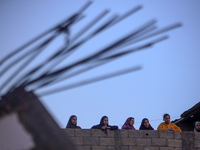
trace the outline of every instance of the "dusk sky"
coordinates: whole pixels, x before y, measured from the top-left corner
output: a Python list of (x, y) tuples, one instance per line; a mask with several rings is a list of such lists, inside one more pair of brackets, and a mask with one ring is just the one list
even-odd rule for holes
[[(169, 113), (172, 120), (178, 119), (182, 113), (190, 108), (200, 101), (200, 20), (199, 16), (200, 12), (199, 8), (200, 4), (200, 0), (147, 0), (134, 1), (130, 0), (94, 0), (92, 4), (82, 13), (85, 17), (76, 24), (70, 31), (70, 39), (79, 31), (91, 20), (103, 11), (108, 10), (110, 11), (104, 19), (104, 21), (113, 15), (121, 15), (133, 8), (142, 5), (142, 9), (124, 20), (101, 33), (90, 40), (83, 45), (65, 61), (61, 65), (65, 65), (82, 58), (101, 49), (131, 32), (137, 29), (144, 24), (153, 19), (157, 21), (156, 25), (158, 29), (177, 23), (182, 23), (181, 27), (175, 29), (133, 45), (128, 48), (133, 47), (166, 35), (170, 38), (158, 43), (147, 49), (133, 53), (70, 79), (65, 80), (57, 85), (36, 91), (36, 95), (41, 95), (42, 92), (46, 91), (84, 80), (132, 67), (141, 65), (142, 69), (137, 71), (98, 82), (50, 94), (39, 98), (44, 105), (57, 122), (61, 128), (65, 128), (68, 120), (71, 115), (77, 115), (78, 119), (78, 125), (85, 129), (89, 129), (94, 125), (99, 123), (102, 116), (109, 116), (109, 125), (118, 125), (120, 129), (128, 117), (135, 117), (135, 122), (134, 127), (138, 129), (143, 118), (148, 118), (155, 130), (162, 121), (163, 113)], [(88, 0), (51, 0), (53, 1), (42, 0), (28, 1), (24, 0), (16, 1), (0, 0), (0, 17), (1, 21), (0, 36), (0, 61), (8, 54), (27, 42), (65, 19), (78, 11)], [(54, 42), (46, 53), (42, 53), (28, 68), (32, 67), (47, 57), (48, 53), (55, 51), (61, 46), (66, 37), (62, 36)], [(15, 67), (0, 77), (0, 85), (12, 74)], [(6, 90), (6, 86), (1, 89), (1, 94)], [(5, 67), (1, 64), (0, 71)], [(101, 22), (96, 26), (101, 25)]]

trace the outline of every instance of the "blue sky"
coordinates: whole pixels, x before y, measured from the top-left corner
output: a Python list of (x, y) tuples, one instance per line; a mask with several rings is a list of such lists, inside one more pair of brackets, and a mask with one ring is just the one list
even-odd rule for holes
[[(90, 20), (106, 9), (110, 10), (108, 17), (117, 14), (122, 14), (131, 9), (139, 5), (144, 6), (141, 10), (126, 19), (110, 29), (94, 38), (79, 48), (67, 61), (63, 62), (64, 65), (79, 59), (86, 55), (98, 50), (132, 31), (153, 18), (158, 21), (155, 25), (160, 28), (179, 22), (184, 26), (163, 34), (169, 36), (169, 39), (165, 40), (146, 50), (134, 53), (114, 61), (108, 64), (76, 77), (62, 82), (54, 87), (58, 87), (111, 72), (134, 66), (142, 66), (142, 70), (134, 72), (106, 80), (68, 90), (63, 91), (39, 98), (57, 122), (61, 128), (65, 127), (69, 117), (73, 114), (77, 115), (78, 119), (78, 125), (85, 129), (87, 129), (100, 122), (100, 118), (106, 114), (109, 118), (109, 124), (117, 125), (121, 128), (126, 119), (131, 116), (135, 118), (135, 128), (138, 129), (143, 118), (148, 118), (152, 126), (156, 129), (160, 122), (162, 122), (162, 115), (168, 112), (171, 116), (171, 120), (178, 119), (183, 112), (199, 102), (200, 72), (200, 29), (199, 8), (200, 4), (200, 0), (185, 1), (187, 0), (151, 0), (147, 1), (143, 0), (139, 1), (123, 0), (113, 1), (115, 0), (96, 0), (84, 13), (86, 17), (70, 31), (72, 36), (78, 31)], [(7, 54), (38, 35), (50, 28), (77, 11), (87, 2), (86, 0), (50, 1), (45, 0), (27, 1), (23, 0), (17, 1), (10, 1), (2, 0), (0, 3), (0, 14), (1, 24), (0, 33), (1, 44), (0, 55), (1, 59)], [(62, 37), (52, 44), (50, 51), (56, 50), (62, 43), (64, 37)], [(39, 61), (45, 58), (47, 54), (42, 54), (30, 67), (34, 66)], [(1, 83), (11, 74), (13, 69), (0, 78)], [(42, 90), (39, 90), (35, 93), (40, 94)]]

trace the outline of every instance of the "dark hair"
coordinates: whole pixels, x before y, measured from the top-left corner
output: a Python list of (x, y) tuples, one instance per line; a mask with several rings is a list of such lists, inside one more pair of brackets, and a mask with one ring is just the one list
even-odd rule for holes
[(165, 119), (166, 116), (169, 116), (170, 118), (170, 115), (166, 113), (163, 115), (163, 119)]
[(104, 126), (104, 119), (109, 117), (105, 116), (103, 116), (100, 121), (100, 125), (103, 126)]
[(73, 128), (73, 127), (77, 125), (75, 124), (74, 126), (72, 123), (72, 118), (74, 117), (78, 118), (77, 117), (76, 115), (71, 115), (68, 121), (66, 128)]

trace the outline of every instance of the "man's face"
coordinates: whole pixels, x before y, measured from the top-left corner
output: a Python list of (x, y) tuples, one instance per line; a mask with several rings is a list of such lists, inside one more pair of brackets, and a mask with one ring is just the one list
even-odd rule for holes
[(165, 123), (168, 124), (170, 123), (170, 116), (166, 116), (164, 119)]

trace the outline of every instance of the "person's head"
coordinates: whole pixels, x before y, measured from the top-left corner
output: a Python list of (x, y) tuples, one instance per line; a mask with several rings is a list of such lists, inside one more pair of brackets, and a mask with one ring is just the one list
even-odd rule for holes
[(196, 131), (200, 131), (200, 121), (196, 121), (195, 124), (195, 129)]
[(149, 120), (146, 118), (145, 117), (142, 121), (142, 123), (145, 128), (149, 128)]
[(108, 125), (108, 117), (107, 116), (103, 116), (101, 119), (100, 124), (102, 126)]
[(170, 122), (170, 115), (166, 113), (166, 114), (163, 115), (163, 119), (166, 124), (169, 124)]
[(66, 128), (75, 128), (77, 124), (77, 116), (75, 115), (71, 115), (68, 121)]
[(125, 121), (129, 124), (127, 125), (133, 126), (134, 124), (134, 118), (132, 117), (130, 117)]
[(77, 116), (73, 115), (70, 117), (71, 124), (72, 123), (74, 125), (78, 124), (77, 123)]

